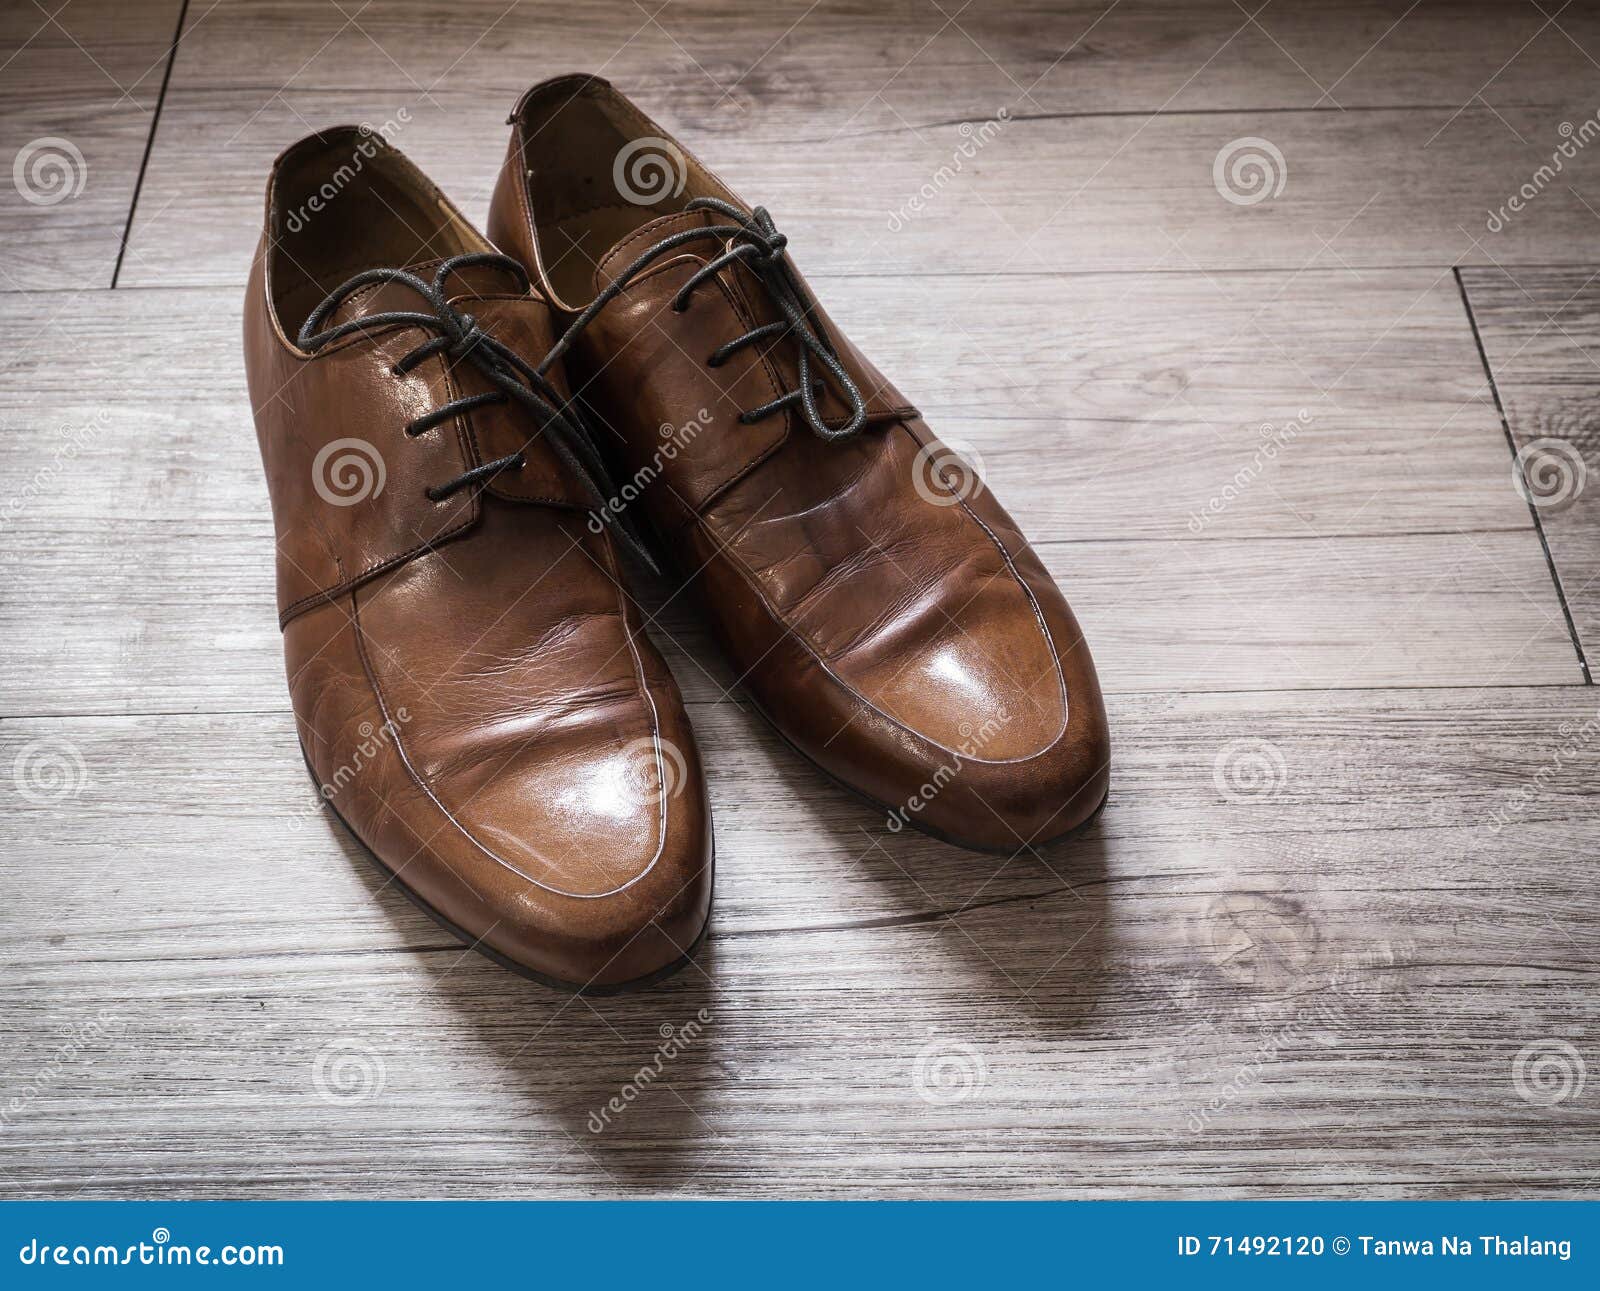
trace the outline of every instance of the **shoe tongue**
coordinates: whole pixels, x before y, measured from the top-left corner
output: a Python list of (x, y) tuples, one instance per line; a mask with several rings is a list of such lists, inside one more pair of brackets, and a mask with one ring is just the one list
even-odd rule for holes
[[(395, 312), (429, 312), (429, 304), (412, 288), (396, 281), (379, 281), (359, 289), (344, 300), (324, 324), (324, 328), (382, 313)], [(479, 264), (458, 268), (451, 273), (445, 284), (446, 298), (451, 301), (489, 295), (524, 294), (524, 288), (516, 274), (506, 267), (489, 264)], [(443, 262), (443, 257), (406, 266), (405, 271), (430, 284)]]
[[(594, 273), (594, 288), (597, 293), (610, 285), (629, 265), (649, 248), (662, 239), (686, 230), (728, 223), (727, 219), (710, 210), (698, 209), (662, 216), (647, 223), (623, 238), (601, 259)], [(708, 260), (723, 248), (710, 238), (687, 242), (675, 251), (664, 254), (663, 260), (678, 254), (693, 256), (703, 261)]]

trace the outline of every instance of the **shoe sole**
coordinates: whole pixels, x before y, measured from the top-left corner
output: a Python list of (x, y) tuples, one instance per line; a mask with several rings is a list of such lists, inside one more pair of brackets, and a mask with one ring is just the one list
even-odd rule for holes
[[(640, 991), (666, 980), (691, 963), (708, 936), (712, 916), (709, 906), (706, 920), (691, 946), (677, 959), (643, 976), (618, 983), (601, 984), (573, 982), (537, 971), (502, 954), (467, 932), (441, 913), (408, 886), (360, 837), (342, 815), (321, 792), (321, 784), (301, 745), (302, 756), (319, 799), (368, 859), (414, 906), (471, 950), (516, 975), (548, 988), (593, 997), (619, 995)], [(712, 851), (709, 864), (715, 873), (715, 843), (713, 834)]]

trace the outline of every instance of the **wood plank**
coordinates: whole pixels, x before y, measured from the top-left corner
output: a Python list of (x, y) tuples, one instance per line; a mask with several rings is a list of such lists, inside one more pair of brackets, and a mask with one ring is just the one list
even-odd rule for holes
[(1258, 6), (1247, 13), (1231, 1), (977, 0), (956, 8), (908, 0), (823, 0), (795, 14), (730, 0), (674, 0), (670, 7), (643, 8), (627, 0), (571, 0), (554, 22), (493, 0), (458, 0), (445, 11), (426, 0), (376, 0), (357, 11), (312, 0), (223, 0), (191, 18), (175, 83), (183, 89), (230, 89), (261, 98), (333, 85), (376, 92), (402, 83), (417, 94), (463, 80), (510, 101), (538, 76), (593, 69), (648, 96), (688, 129), (780, 141), (991, 115), (1002, 103), (1033, 113), (1083, 114), (1413, 106), (1458, 108), (1480, 94), (1498, 107), (1586, 102), (1594, 68), (1583, 51), (1600, 43), (1600, 15), (1580, 5), (1561, 10), (1556, 23), (1531, 5), (1484, 5), (1465, 0), (1355, 0)]
[(1462, 276), (1517, 451), (1522, 477), (1541, 525), (1577, 632), (1592, 670), (1600, 663), (1600, 415), (1593, 395), (1600, 376), (1600, 269), (1577, 267), (1464, 270)]
[[(311, 817), (288, 718), (103, 718), (0, 722), (0, 766), (42, 741), (83, 759), (77, 793), (59, 802), (16, 800), (0, 818), (0, 930), (12, 968), (0, 990), (0, 1091), (10, 1098), (4, 1195), (661, 1195), (1534, 1195), (1584, 1186), (1594, 1112), (1587, 1094), (1545, 1106), (1518, 1097), (1512, 1066), (1529, 1045), (1591, 1053), (1600, 1038), (1592, 1005), (1600, 925), (1583, 865), (1596, 846), (1600, 743), (1592, 689), (1114, 697), (1119, 744), (1111, 805), (1086, 838), (1002, 864), (884, 829), (731, 704), (697, 706), (719, 829), (719, 908), (702, 966), (645, 995), (573, 1003), (464, 954), (377, 880), (328, 818)], [(708, 1016), (659, 1080), (596, 1133), (589, 1118), (655, 1055), (663, 1023), (679, 1027)], [(1218, 789), (1243, 740), (1270, 769), (1261, 793)], [(960, 1097), (924, 1099), (917, 1072), (972, 1077)]]
[[(1565, 179), (1497, 234), (1485, 222), (1555, 150), (1562, 110), (1511, 109), (1498, 115), (1476, 108), (1455, 118), (1451, 110), (1213, 114), (1016, 119), (918, 208), (919, 193), (970, 144), (961, 124), (786, 145), (736, 135), (699, 150), (736, 191), (771, 208), (807, 271), (1007, 274), (1076, 270), (1371, 269), (1392, 266), (1544, 262), (1565, 257), (1593, 228), (1592, 206), (1600, 210), (1600, 148), (1579, 155)], [(408, 100), (400, 92), (320, 91), (293, 103), (276, 100), (245, 121), (228, 91), (172, 90), (132, 239), (127, 282), (153, 285), (243, 283), (259, 230), (262, 184), (273, 154), (316, 124), (410, 119), (395, 139), (475, 219), (483, 219), (505, 144), (500, 111), (485, 112), (478, 94), (431, 92), (439, 106)], [(1235, 141), (1264, 135), (1286, 160), (1281, 194), (1252, 206), (1225, 201), (1213, 179), (1213, 161)], [(820, 184), (819, 175), (850, 175), (849, 184)]]
[[(110, 285), (179, 13), (180, 0), (72, 0), (48, 4), (18, 3), (0, 9), (0, 157), (12, 166), (13, 182), (0, 186), (0, 290), (104, 286)], [(25, 180), (14, 180), (20, 163)]]
[[(968, 301), (964, 279), (935, 279), (921, 302), (968, 323), (911, 340), (889, 321), (915, 309), (908, 286), (858, 280), (837, 280), (842, 314), (913, 392), (926, 380), (935, 424), (973, 450), (1074, 601), (1112, 691), (1577, 681), (1577, 664), (1527, 511), (1509, 483), (1502, 437), (1452, 283), (1421, 272), (1357, 290), (1340, 275), (1275, 279), (1263, 275), (1070, 278)], [(70, 300), (15, 296), (9, 378), (0, 397), (1, 558), (13, 591), (0, 605), (0, 628), (13, 643), (13, 664), (0, 688), (0, 713), (280, 711), (284, 705), (272, 584), (272, 531), (239, 363), (236, 292), (144, 290)], [(718, 697), (733, 681), (681, 599), (668, 604), (660, 635), (688, 695)], [(1024, 339), (1014, 320), (1057, 294), (1070, 301), (1059, 329)], [(1302, 407), (1312, 414), (1270, 462), (1260, 459), (1264, 423), (1294, 429)], [(66, 347), (94, 360), (66, 373), (52, 358)], [(1376, 426), (1387, 436), (1380, 452), (1361, 447)], [(1071, 446), (1040, 462), (1040, 440)], [(170, 325), (187, 316), (213, 321), (202, 330)], [(173, 373), (184, 373), (185, 398), (173, 401)], [(991, 420), (1018, 406), (1023, 420)]]
[[(1453, 278), (1434, 271), (1398, 271), (1357, 280), (1343, 273), (1082, 275), (1011, 279), (985, 285), (961, 277), (828, 279), (822, 286), (831, 311), (952, 444), (974, 453), (989, 481), (1031, 533), (1052, 539), (1373, 535), (1399, 532), (1528, 528), (1531, 522), (1508, 477), (1498, 416)], [(0, 434), (0, 498), (15, 498), (59, 453), (83, 464), (66, 487), (31, 490), (30, 513), (130, 519), (241, 518), (266, 514), (239, 350), (239, 295), (210, 291), (133, 291), (65, 303), (44, 295), (17, 297), (1, 325)], [(65, 369), (56, 358), (69, 350), (91, 361)], [(173, 398), (172, 372), (183, 371), (183, 398)]]
[[(350, 120), (398, 125), (397, 139), (474, 217), (483, 215), (504, 147), (503, 113), (539, 69), (602, 68), (748, 197), (770, 206), (811, 269), (1000, 272), (1065, 269), (1354, 267), (1547, 260), (1588, 233), (1600, 196), (1600, 161), (1581, 150), (1527, 212), (1493, 235), (1486, 220), (1546, 163), (1562, 140), (1560, 128), (1590, 117), (1593, 65), (1580, 44), (1600, 49), (1600, 14), (1564, 11), (1559, 21), (1493, 6), (1366, 4), (1267, 9), (1254, 20), (1232, 2), (1184, 6), (1181, 22), (1167, 5), (970, 5), (953, 24), (938, 6), (827, 4), (795, 19), (717, 0), (674, 5), (656, 18), (620, 0), (579, 7), (572, 25), (529, 22), (488, 0), (442, 17), (414, 0), (352, 14), (297, 0), (273, 6), (225, 4), (206, 13), (181, 52), (127, 271), (129, 282), (218, 284), (242, 281), (259, 227), (261, 186), (271, 156), (315, 126)], [(1235, 141), (1263, 137), (1283, 156), (1283, 192), (1254, 206), (1225, 201), (1212, 174), (1217, 157)], [(971, 152), (972, 123), (1004, 110), (1012, 118), (986, 146)]]
[[(1071, 600), (1094, 650), (1105, 689), (1117, 692), (1171, 689), (1216, 690), (1432, 685), (1563, 684), (1582, 680), (1535, 535), (1526, 533), (1194, 542), (1036, 542), (1043, 559)], [(265, 519), (134, 525), (69, 522), (17, 530), (0, 556), (9, 594), (0, 607), (0, 629), (12, 642), (7, 673), (0, 685), (0, 716), (50, 713), (281, 712), (286, 706), (273, 588), (271, 524)], [(716, 698), (736, 681), (682, 597), (669, 601), (653, 630), (687, 697)], [(652, 612), (669, 599), (669, 588), (644, 592)]]

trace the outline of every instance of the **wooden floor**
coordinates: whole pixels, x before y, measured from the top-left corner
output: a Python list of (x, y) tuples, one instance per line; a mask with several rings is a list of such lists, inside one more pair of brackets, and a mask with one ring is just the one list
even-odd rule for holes
[[(808, 7), (749, 0), (17, 0), (0, 16), (0, 290), (0, 1196), (1594, 1196), (1600, 1163), (1600, 619), (1600, 11), (1585, 3), (1466, 0), (826, 0)], [(1117, 740), (1110, 805), (1087, 837), (1001, 862), (898, 833), (798, 762), (736, 696), (701, 627), (672, 603), (656, 634), (687, 694), (710, 772), (720, 865), (713, 931), (698, 965), (645, 995), (588, 1001), (540, 990), (461, 950), (378, 880), (314, 799), (297, 755), (275, 626), (271, 526), (243, 382), (238, 313), (268, 162), (298, 134), (344, 120), (381, 124), (476, 217), (484, 215), (514, 95), (537, 78), (572, 69), (602, 70), (776, 218), (830, 309), (952, 442), (971, 452), (1074, 602), (1100, 663)]]

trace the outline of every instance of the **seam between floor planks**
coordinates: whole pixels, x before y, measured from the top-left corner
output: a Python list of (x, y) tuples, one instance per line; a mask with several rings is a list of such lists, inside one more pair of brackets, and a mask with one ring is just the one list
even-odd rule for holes
[(140, 195), (142, 191), (164, 105), (185, 26), (189, 0), (181, 0), (173, 35), (166, 56), (166, 65), (144, 144), (140, 165), (131, 195), (128, 213), (121, 236), (108, 290), (116, 290), (129, 244)]
[[(1531, 525), (1538, 537), (1552, 584), (1574, 648), (1585, 684), (1593, 684), (1594, 680), (1568, 598), (1563, 580), (1550, 546), (1541, 515), (1532, 493), (1528, 492), (1525, 498)], [(1497, 380), (1475, 315), (1468, 288), (1458, 266), (1453, 272), (1473, 339), (1501, 426), (1514, 469), (1518, 469), (1519, 453)]]
[[(217, 717), (293, 717), (293, 709), (286, 704), (261, 708), (202, 708), (154, 710), (120, 710), (61, 712), (17, 712), (0, 714), (0, 723), (33, 721), (52, 722)], [(1442, 692), (1495, 690), (1502, 691), (1588, 690), (1593, 683), (1577, 682), (1495, 682), (1489, 683), (1398, 683), (1387, 685), (1362, 685), (1310, 687), (1290, 693), (1305, 696), (1319, 695), (1388, 694), (1416, 691)], [(1195, 691), (1164, 689), (1122, 690), (1111, 692), (1119, 699), (1159, 696), (1165, 698), (1197, 698), (1231, 695), (1256, 695), (1282, 693), (1281, 687), (1223, 688)], [(735, 693), (720, 699), (685, 698), (684, 703), (687, 709), (711, 709), (728, 705), (755, 713), (749, 702)]]

